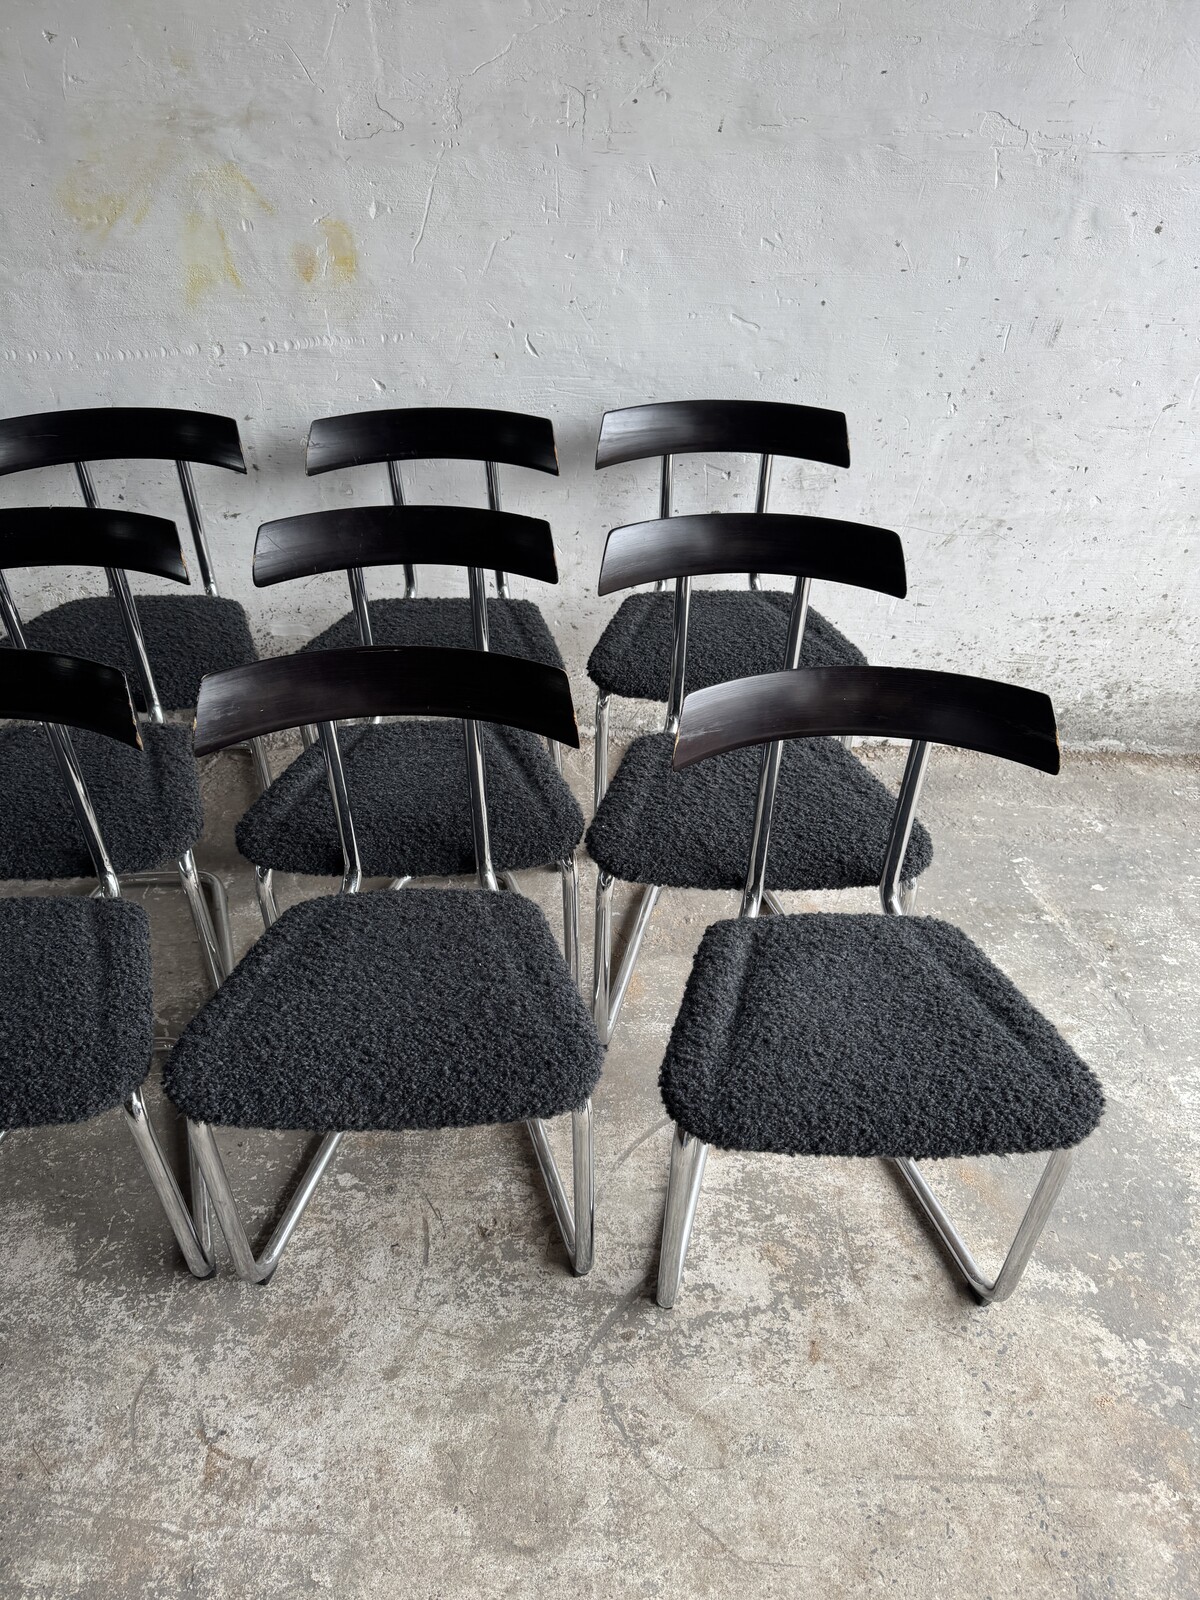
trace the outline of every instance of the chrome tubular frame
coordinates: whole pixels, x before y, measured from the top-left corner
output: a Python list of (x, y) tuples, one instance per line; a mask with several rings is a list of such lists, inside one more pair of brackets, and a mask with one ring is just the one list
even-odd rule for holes
[(332, 721), (317, 724), (318, 741), (324, 758), (327, 780), (333, 804), (343, 861), (342, 893), (356, 893), (360, 889), (363, 873), (336, 726)]
[(660, 1308), (669, 1309), (674, 1306), (681, 1282), (709, 1149), (708, 1145), (676, 1125), (673, 1131), (667, 1190), (664, 1208), (656, 1300)]
[[(765, 453), (761, 456), (756, 495), (755, 513), (761, 515), (767, 513), (773, 467), (773, 456)], [(761, 574), (751, 572), (749, 576), (749, 586), (752, 591), (761, 590)]]
[[(211, 1249), (211, 1233), (206, 1205), (201, 1205), (195, 1222), (187, 1207), (173, 1173), (167, 1164), (148, 1116), (140, 1090), (135, 1090), (122, 1107), (125, 1120), (159, 1200), (191, 1273), (200, 1280), (210, 1277), (215, 1270)], [(203, 1187), (198, 1188), (196, 1170), (193, 1164), (193, 1195), (204, 1193)], [(194, 1148), (189, 1139), (189, 1159), (195, 1161)]]
[[(488, 505), (492, 511), (499, 512), (502, 508), (497, 463), (488, 460), (485, 464), (487, 483)], [(503, 571), (495, 570), (494, 575), (498, 595), (502, 598), (511, 598), (507, 576)]]
[(179, 460), (175, 464), (204, 591), (207, 595), (215, 597), (219, 595), (192, 475), (191, 462)]
[[(388, 460), (389, 484), (393, 505), (400, 507), (405, 504), (403, 487), (398, 461)], [(404, 599), (415, 598), (418, 592), (415, 568), (411, 563), (404, 563), (405, 588)]]
[(609, 724), (610, 694), (603, 690), (597, 690), (595, 716), (594, 785), (594, 807), (598, 807), (607, 789), (608, 778)]

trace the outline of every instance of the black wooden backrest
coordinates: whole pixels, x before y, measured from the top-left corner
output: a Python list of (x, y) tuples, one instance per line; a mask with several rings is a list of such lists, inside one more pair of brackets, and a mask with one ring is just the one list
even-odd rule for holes
[(460, 718), (463, 723), (476, 859), (480, 883), (491, 890), (498, 886), (491, 860), (483, 750), (478, 724), (486, 722), (522, 729), (577, 748), (579, 741), (567, 675), (560, 669), (521, 658), (450, 648), (363, 646), (260, 661), (204, 678), (197, 707), (195, 749), (202, 755), (263, 734), (316, 723), (335, 809), (344, 862), (343, 891), (354, 892), (363, 875), (337, 734), (337, 721), (390, 716)]
[(616, 528), (608, 534), (600, 574), (598, 594), (605, 595), (646, 582), (697, 576), (763, 571), (853, 585), (904, 598), (907, 588), (903, 549), (898, 535), (891, 530), (837, 520), (797, 515), (742, 513), (707, 513), (641, 522)]
[(391, 565), (434, 564), (478, 568), (500, 564), (507, 570), (542, 582), (557, 583), (558, 575), (551, 529), (547, 521), (515, 514), (468, 507), (408, 505), (351, 507), (296, 516), (264, 523), (259, 529), (254, 551), (253, 578), (257, 587), (333, 571)]
[(769, 457), (778, 455), (846, 467), (850, 464), (846, 418), (843, 412), (786, 403), (732, 400), (696, 400), (648, 404), (607, 412), (602, 420), (596, 455), (596, 469), (635, 460), (689, 453), (742, 452)]
[(98, 502), (88, 463), (95, 460), (174, 460), (196, 555), (200, 578), (206, 595), (219, 594), (191, 469), (193, 463), (210, 465), (245, 474), (246, 466), (236, 422), (232, 418), (206, 413), (154, 407), (106, 407), (44, 413), (0, 420), (0, 475), (73, 463), (86, 507), (96, 509)]
[(0, 650), (0, 718), (43, 724), (77, 823), (80, 827), (104, 896), (119, 899), (120, 885), (103, 838), (69, 731), (73, 728), (96, 733), (135, 748), (141, 748), (137, 719), (125, 675), (114, 668), (76, 657), (24, 649)]
[[(312, 475), (336, 469), (387, 462), (391, 500), (396, 507), (406, 503), (399, 463), (408, 460), (467, 460), (484, 462), (489, 510), (501, 511), (498, 464), (518, 465), (557, 476), (558, 465), (551, 421), (521, 413), (485, 409), (421, 407), (356, 413), (316, 420), (311, 424), (306, 449), (306, 473)], [(506, 598), (510, 595), (503, 564), (493, 559), (486, 564), (494, 570), (498, 594)], [(414, 563), (405, 562), (405, 597), (415, 596), (417, 587)], [(365, 610), (367, 602), (360, 568), (358, 578), (350, 580), (362, 597), (355, 610)]]
[(139, 513), (72, 507), (0, 509), (0, 571), (23, 567), (92, 566), (144, 573), (187, 584), (189, 578), (176, 524), (166, 519)]
[(684, 699), (672, 762), (676, 770), (735, 749), (759, 744), (764, 749), (742, 914), (756, 916), (764, 892), (768, 838), (778, 770), (779, 741), (795, 738), (852, 735), (898, 738), (911, 741), (879, 886), (885, 911), (903, 912), (902, 873), (931, 743), (948, 744), (989, 754), (1053, 774), (1059, 772), (1060, 756), (1053, 705), (1047, 695), (1016, 685), (945, 672), (917, 669), (851, 666), (779, 672), (698, 690)]

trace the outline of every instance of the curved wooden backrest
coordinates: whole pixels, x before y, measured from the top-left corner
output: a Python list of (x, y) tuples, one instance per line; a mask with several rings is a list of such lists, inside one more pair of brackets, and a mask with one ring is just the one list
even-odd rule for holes
[(972, 749), (1056, 774), (1060, 760), (1054, 711), (1048, 695), (1022, 687), (975, 677), (920, 669), (851, 666), (787, 671), (729, 682), (692, 693), (685, 698), (672, 763), (678, 769), (735, 748), (797, 737), (852, 734), (923, 741)]
[(388, 565), (436, 564), (467, 567), (499, 568), (547, 583), (557, 583), (558, 575), (550, 525), (544, 520), (479, 508), (409, 505), (348, 507), (265, 522), (258, 530), (253, 561), (254, 584), (260, 587), (325, 572)]
[(576, 748), (579, 742), (568, 678), (562, 670), (526, 659), (473, 650), (427, 647), (362, 646), (261, 660), (202, 679), (195, 723), (195, 753), (206, 754), (260, 735), (307, 724), (385, 716), (425, 716), (468, 719), (522, 728)]
[(141, 745), (136, 716), (125, 675), (117, 669), (77, 657), (26, 649), (1, 649), (0, 654), (0, 718), (21, 721), (48, 722), (91, 731), (140, 749)]
[(0, 475), (47, 466), (110, 459), (164, 459), (206, 464), (244, 473), (246, 468), (236, 423), (231, 417), (167, 408), (103, 407), (36, 414), (0, 420)]
[(170, 520), (143, 514), (100, 509), (48, 507), (0, 510), (0, 570), (23, 567), (96, 566), (144, 573), (188, 584), (189, 578), (177, 528)]
[(903, 598), (908, 590), (901, 539), (893, 531), (844, 521), (809, 516), (760, 513), (707, 513), (646, 521), (613, 529), (607, 537), (597, 593), (604, 595), (642, 583), (680, 577), (749, 572), (789, 574), (850, 584)]
[(310, 476), (336, 469), (383, 462), (422, 459), (458, 459), (513, 464), (556, 475), (558, 468), (552, 424), (549, 420), (520, 413), (487, 409), (421, 407), (356, 413), (315, 420), (310, 426), (306, 454), (306, 471)]
[(649, 404), (607, 412), (602, 419), (596, 454), (596, 469), (644, 458), (699, 452), (744, 452), (791, 457), (846, 467), (850, 464), (846, 418), (842, 412), (792, 404), (757, 401), (696, 400)]

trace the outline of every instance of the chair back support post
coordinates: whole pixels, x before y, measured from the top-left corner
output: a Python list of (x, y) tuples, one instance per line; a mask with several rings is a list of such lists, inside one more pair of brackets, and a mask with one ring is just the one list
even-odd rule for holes
[[(756, 496), (755, 511), (757, 515), (764, 515), (767, 511), (770, 492), (774, 457), (767, 452), (761, 456)], [(749, 586), (752, 591), (761, 590), (761, 574), (752, 571), (749, 575)]]
[[(739, 916), (753, 918), (759, 915), (766, 885), (766, 869), (770, 830), (782, 757), (783, 741), (774, 741), (763, 748), (750, 854)], [(785, 650), (785, 671), (799, 668), (811, 588), (811, 578), (801, 577), (796, 580), (789, 616), (789, 627)]]
[[(499, 886), (491, 856), (489, 827), (487, 813), (485, 760), (479, 722), (464, 718), (463, 725), (477, 874), (480, 887), (489, 890), (498, 890)], [(485, 571), (480, 568), (469, 568), (468, 572), (474, 643), (476, 649), (486, 653), (489, 648), (486, 584)]]
[(189, 461), (178, 459), (175, 463), (204, 591), (207, 595), (218, 596), (219, 592), (214, 573)]
[(686, 668), (687, 634), (690, 613), (691, 577), (678, 577), (675, 581), (675, 592), (673, 612), (672, 653), (671, 674), (664, 730), (671, 733), (677, 730), (684, 697)]
[[(105, 572), (111, 594), (118, 606), (128, 647), (134, 662), (150, 719), (153, 723), (162, 724), (165, 719), (149, 659), (141, 626), (126, 575), (121, 569), (105, 567)], [(75, 470), (85, 504), (91, 510), (99, 509), (99, 503), (88, 464), (84, 462), (75, 462)]]
[(362, 645), (369, 646), (374, 643), (364, 571), (361, 567), (352, 567), (347, 569), (347, 577), (352, 604)]
[(924, 740), (913, 740), (910, 747), (891, 828), (880, 886), (880, 894), (884, 912), (901, 916), (905, 910), (901, 889), (901, 877), (930, 754), (930, 744)]
[[(48, 738), (73, 810), (81, 828), (103, 895), (107, 898), (120, 898), (120, 888), (116, 873), (106, 847), (69, 732), (64, 726), (47, 722), (42, 724)], [(0, 571), (0, 616), (13, 648), (28, 649), (23, 626), (4, 575)]]
[[(498, 473), (498, 464), (488, 459), (485, 463), (487, 485), (488, 505), (490, 510), (497, 512), (502, 511), (502, 505)], [(494, 574), (498, 595), (503, 598), (511, 598), (506, 573), (497, 569)]]
[[(404, 493), (399, 464), (396, 460), (389, 459), (387, 463), (392, 504), (400, 508), (405, 504)], [(417, 581), (415, 567), (410, 563), (404, 563), (405, 583), (404, 599), (413, 598), (417, 596)]]
[(344, 866), (342, 883), (340, 892), (350, 894), (358, 892), (361, 886), (362, 866), (335, 722), (317, 723), (318, 737), (325, 763), (327, 780), (333, 804)]
[[(673, 456), (668, 454), (661, 457), (659, 512), (660, 519), (669, 519), (672, 515), (673, 485)], [(665, 580), (660, 579), (654, 582), (654, 592), (662, 592)]]

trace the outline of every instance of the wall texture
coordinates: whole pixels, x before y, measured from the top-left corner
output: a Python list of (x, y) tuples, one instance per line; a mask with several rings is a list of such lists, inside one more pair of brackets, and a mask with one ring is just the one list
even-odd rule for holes
[[(261, 519), (350, 497), (383, 498), (381, 473), (305, 481), (302, 442), (311, 417), (373, 405), (499, 405), (553, 416), (564, 474), (557, 484), (509, 470), (507, 504), (551, 517), (560, 546), (562, 585), (544, 599), (576, 671), (610, 606), (593, 595), (605, 528), (654, 510), (651, 468), (590, 469), (597, 419), (606, 406), (699, 395), (759, 397), (837, 406), (849, 414), (852, 469), (784, 468), (775, 504), (895, 526), (908, 549), (911, 597), (901, 604), (826, 589), (816, 600), (879, 660), (982, 671), (1047, 687), (1070, 742), (1196, 749), (1197, 559), (1193, 534), (1200, 230), (1196, 202), (1199, 53), (1192, 8), (1175, 0), (961, 3), (934, 0), (503, 3), (433, 0), (205, 0), (21, 0), (0, 24), (2, 411), (113, 402), (195, 406), (237, 416), (254, 465), (250, 480), (200, 473), (225, 587), (250, 604), (265, 648), (285, 649), (345, 608), (336, 579), (256, 595), (248, 580), (253, 531)], [(681, 508), (749, 503), (748, 461), (699, 461), (680, 481)], [(103, 493), (165, 506), (162, 474), (101, 469)], [(0, 484), (4, 505), (74, 496), (66, 472)], [(414, 493), (482, 493), (471, 472), (411, 471)], [(31, 609), (49, 594), (24, 581)]]

